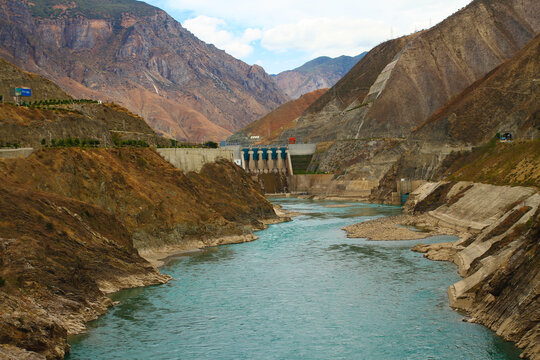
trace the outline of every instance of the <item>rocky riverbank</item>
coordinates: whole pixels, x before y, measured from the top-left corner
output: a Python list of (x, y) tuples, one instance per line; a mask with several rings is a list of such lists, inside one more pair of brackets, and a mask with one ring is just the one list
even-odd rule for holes
[(225, 161), (208, 164), (198, 173), (185, 174), (170, 165), (151, 149), (51, 149), (39, 151), (24, 159), (0, 160), (0, 247), (0, 358), (17, 359), (57, 359), (69, 352), (67, 336), (85, 331), (85, 322), (98, 318), (114, 303), (105, 295), (125, 288), (166, 283), (171, 278), (156, 269), (162, 259), (173, 253), (229, 243), (248, 241), (256, 239), (253, 231), (265, 228), (266, 224), (285, 220), (276, 215), (271, 204), (264, 197), (261, 188), (236, 166)]
[[(464, 278), (450, 287), (448, 291), (450, 306), (468, 313), (471, 321), (487, 326), (505, 339), (515, 342), (517, 346), (523, 349), (522, 357), (530, 359), (540, 359), (540, 273), (540, 194), (537, 188), (498, 186), (466, 182), (451, 183), (441, 182), (426, 184), (412, 193), (405, 207), (407, 215), (384, 219), (379, 219), (345, 228), (350, 237), (363, 237), (380, 240), (417, 239), (440, 234), (456, 235), (460, 239), (454, 242), (415, 246), (413, 250), (425, 253), (425, 257), (434, 260), (451, 261), (458, 265), (458, 272)], [(422, 231), (410, 230), (407, 226), (415, 226)]]

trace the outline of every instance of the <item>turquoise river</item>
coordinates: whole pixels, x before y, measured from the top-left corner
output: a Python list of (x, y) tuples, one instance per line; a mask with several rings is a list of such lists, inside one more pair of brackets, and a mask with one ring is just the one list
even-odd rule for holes
[(402, 211), (397, 207), (356, 203), (316, 202), (294, 199), (273, 200), (286, 209), (303, 213), (291, 222), (274, 225), (258, 233), (260, 238), (255, 242), (211, 248), (175, 258), (160, 270), (175, 277), (169, 284), (121, 291), (112, 297), (119, 303), (105, 315), (89, 324), (87, 333), (70, 338), (72, 352), (66, 359), (497, 359), (518, 359), (519, 350), (482, 326), (463, 322), (463, 316), (449, 308), (446, 289), (460, 279), (453, 263), (428, 261), (409, 249), (417, 243), (449, 241), (450, 237), (441, 236), (419, 241), (370, 242), (363, 239), (348, 239), (340, 228), (353, 223), (377, 217), (395, 215)]

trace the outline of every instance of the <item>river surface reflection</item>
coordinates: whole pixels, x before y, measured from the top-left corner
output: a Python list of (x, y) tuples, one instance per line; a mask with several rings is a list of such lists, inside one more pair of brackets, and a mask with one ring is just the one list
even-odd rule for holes
[(256, 242), (212, 248), (176, 258), (160, 270), (173, 276), (174, 280), (165, 285), (121, 291), (112, 297), (120, 303), (99, 319), (89, 324), (88, 333), (70, 338), (72, 353), (67, 359), (518, 359), (518, 350), (482, 326), (462, 322), (462, 316), (449, 308), (446, 292), (448, 286), (459, 280), (455, 265), (444, 262), (432, 262), (409, 250), (417, 243), (449, 241), (450, 237), (440, 236), (418, 241), (369, 242), (363, 239), (347, 239), (341, 228), (353, 223), (377, 217), (400, 214), (398, 207), (354, 203), (339, 208), (343, 203), (289, 199), (277, 199), (284, 208), (303, 213), (292, 222), (274, 225), (258, 234), (260, 238)]

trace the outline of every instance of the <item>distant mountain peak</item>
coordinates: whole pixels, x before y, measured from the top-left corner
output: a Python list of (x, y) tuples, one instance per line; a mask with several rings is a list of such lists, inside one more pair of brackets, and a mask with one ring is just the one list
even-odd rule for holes
[(305, 94), (318, 89), (327, 88), (331, 87), (351, 69), (366, 53), (362, 53), (354, 57), (344, 55), (334, 58), (326, 56), (321, 56), (309, 61), (296, 69), (285, 71), (279, 74), (274, 77), (278, 85), (283, 92), (292, 99), (296, 99)]

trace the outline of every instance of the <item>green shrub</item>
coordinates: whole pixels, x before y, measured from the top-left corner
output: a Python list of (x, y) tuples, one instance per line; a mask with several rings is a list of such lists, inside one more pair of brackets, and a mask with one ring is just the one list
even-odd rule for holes
[(208, 141), (203, 144), (203, 147), (210, 148), (218, 148), (218, 144), (216, 142), (210, 141)]
[(3, 287), (4, 286), (6, 282), (5, 279), (0, 276), (0, 287)]

